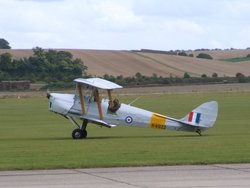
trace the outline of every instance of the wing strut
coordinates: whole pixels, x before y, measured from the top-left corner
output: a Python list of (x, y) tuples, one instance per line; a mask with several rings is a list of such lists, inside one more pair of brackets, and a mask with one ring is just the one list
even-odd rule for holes
[(101, 104), (99, 93), (98, 89), (96, 87), (94, 91), (94, 96), (96, 99), (96, 100), (98, 107), (99, 116), (100, 120), (103, 120), (103, 116)]
[(113, 106), (113, 102), (111, 92), (110, 88), (109, 90), (106, 91), (108, 91), (109, 103), (109, 107), (112, 108)]
[(82, 87), (80, 83), (78, 83), (78, 89), (80, 101), (81, 104), (82, 114), (85, 114), (85, 109), (83, 95), (82, 91)]

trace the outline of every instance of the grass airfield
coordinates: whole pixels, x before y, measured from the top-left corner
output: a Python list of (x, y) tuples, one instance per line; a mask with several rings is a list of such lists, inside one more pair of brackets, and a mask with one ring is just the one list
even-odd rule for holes
[[(250, 92), (220, 92), (214, 93), (206, 93), (164, 94), (156, 94), (144, 95), (132, 105), (173, 117), (180, 118), (202, 103), (211, 100), (216, 100), (219, 104), (219, 115), (216, 123), (214, 127), (206, 132), (201, 137), (194, 133), (131, 127), (102, 128), (92, 124), (88, 124), (88, 138), (84, 140), (71, 140), (71, 133), (74, 128), (69, 121), (62, 117), (48, 111), (48, 102), (46, 98), (39, 97), (20, 99), (0, 99), (0, 170), (33, 169), (76, 168), (129, 166), (191, 164), (232, 163), (250, 163), (250, 157)], [(128, 96), (120, 96), (120, 100), (125, 103), (129, 103), (135, 99), (138, 95), (130, 95)]]

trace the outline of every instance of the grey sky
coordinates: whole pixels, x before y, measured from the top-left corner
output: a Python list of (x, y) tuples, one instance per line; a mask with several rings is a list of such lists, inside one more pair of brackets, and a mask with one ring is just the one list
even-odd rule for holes
[(128, 50), (146, 48), (164, 50), (208, 48), (245, 48), (250, 47), (250, 0), (7, 0), (0, 0), (0, 10), (1, 14), (0, 25), (0, 38), (4, 38), (9, 41), (12, 48), (31, 48), (38, 46), (45, 48), (66, 48), (99, 49)]

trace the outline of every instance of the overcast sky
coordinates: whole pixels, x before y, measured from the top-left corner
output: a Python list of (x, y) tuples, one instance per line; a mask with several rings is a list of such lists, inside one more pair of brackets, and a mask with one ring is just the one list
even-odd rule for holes
[(9, 41), (11, 47), (15, 49), (30, 49), (37, 46), (44, 48), (66, 48), (128, 50), (145, 48), (150, 49), (166, 50), (207, 48), (211, 49), (216, 48), (245, 48), (250, 47), (250, 0), (0, 0), (0, 37)]

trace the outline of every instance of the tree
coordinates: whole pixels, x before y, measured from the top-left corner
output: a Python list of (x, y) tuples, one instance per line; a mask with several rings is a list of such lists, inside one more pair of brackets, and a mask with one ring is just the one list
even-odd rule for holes
[(8, 49), (12, 48), (9, 46), (9, 42), (6, 40), (2, 38), (0, 38), (0, 49)]
[(184, 78), (191, 78), (191, 77), (186, 71), (184, 74)]
[(213, 78), (217, 78), (218, 76), (218, 74), (217, 73), (213, 73), (212, 76)]
[(236, 74), (237, 79), (238, 78), (243, 77), (245, 77), (245, 75), (239, 72), (237, 73)]
[(36, 47), (32, 49), (35, 56), (39, 58), (43, 59), (45, 55), (44, 50), (40, 47)]
[(206, 74), (202, 74), (201, 77), (203, 78), (207, 78), (207, 75)]
[(4, 53), (0, 55), (0, 66), (1, 78), (5, 77), (6, 80), (10, 79), (27, 79), (33, 81), (41, 81), (49, 83), (54, 82), (61, 82), (63, 83), (68, 82), (72, 82), (73, 78), (80, 77), (86, 72), (87, 68), (83, 63), (82, 59), (73, 59), (73, 55), (68, 52), (52, 50), (44, 50), (39, 47), (33, 48), (34, 55), (28, 58), (24, 58), (17, 60), (12, 60), (12, 56), (8, 53)]
[(4, 71), (10, 71), (13, 66), (12, 61), (12, 55), (9, 53), (4, 53), (0, 55), (0, 69)]
[(141, 77), (143, 77), (141, 73), (137, 72), (135, 75), (137, 81), (139, 82), (143, 80), (143, 78)]
[(245, 83), (247, 79), (244, 74), (240, 73), (236, 73), (236, 78), (237, 78), (239, 83)]
[(183, 52), (179, 52), (178, 55), (181, 56), (188, 56), (186, 52), (182, 51)]
[(82, 77), (83, 74), (87, 69), (86, 65), (85, 67), (82, 60), (77, 58), (78, 59), (73, 59), (73, 55), (69, 52), (65, 51), (47, 50), (43, 50), (42, 48), (38, 47), (37, 47), (33, 49), (34, 55), (34, 56), (29, 58), (29, 62), (30, 62), (29, 66), (33, 70), (32, 73), (35, 73), (37, 81), (38, 80), (42, 80), (48, 82), (58, 82), (56, 81), (68, 82), (72, 81), (75, 77)]
[(9, 74), (5, 72), (0, 70), (0, 81), (7, 80), (11, 79), (10, 78), (10, 75)]
[(208, 59), (213, 59), (213, 57), (208, 54), (204, 53), (201, 53), (195, 57), (199, 58)]

